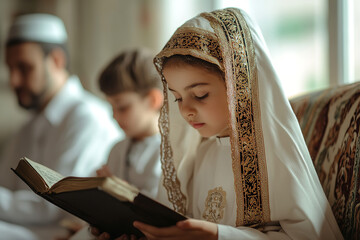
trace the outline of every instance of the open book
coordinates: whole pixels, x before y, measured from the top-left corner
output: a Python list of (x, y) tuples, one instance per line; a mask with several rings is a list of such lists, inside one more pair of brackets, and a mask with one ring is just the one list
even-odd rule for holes
[(154, 226), (163, 227), (174, 225), (179, 221), (186, 219), (186, 217), (142, 194), (133, 186), (118, 178), (114, 177), (65, 177), (58, 173), (40, 164), (25, 158), (21, 158), (16, 169), (12, 169), (35, 193), (70, 213), (80, 218), (103, 231), (110, 233), (112, 237), (116, 237), (122, 234), (133, 234), (137, 236), (142, 236), (142, 233), (132, 226), (133, 222), (137, 220)]

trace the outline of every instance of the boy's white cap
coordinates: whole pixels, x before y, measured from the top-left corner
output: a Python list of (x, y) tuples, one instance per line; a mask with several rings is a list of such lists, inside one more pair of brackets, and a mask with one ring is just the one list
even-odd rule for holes
[(65, 27), (63, 21), (59, 18), (53, 15), (47, 14), (26, 14), (28, 15), (23, 15), (16, 18), (10, 29), (7, 41), (8, 43), (15, 40), (24, 41), (29, 41), (49, 43), (60, 44), (64, 44), (67, 40), (67, 35)]

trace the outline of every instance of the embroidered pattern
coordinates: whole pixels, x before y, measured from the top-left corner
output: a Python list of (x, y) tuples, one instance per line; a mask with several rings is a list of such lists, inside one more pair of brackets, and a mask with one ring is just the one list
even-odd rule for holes
[[(167, 91), (165, 87), (164, 88), (164, 103), (162, 108), (161, 108), (159, 120), (159, 128), (161, 135), (161, 143), (160, 147), (161, 159), (161, 165), (164, 178), (162, 183), (167, 191), (168, 199), (173, 204), (174, 210), (182, 214), (186, 215), (186, 199), (185, 195), (181, 192), (180, 183), (177, 177), (176, 171), (173, 158), (173, 152), (170, 144), (169, 129), (169, 109)], [(163, 86), (167, 86), (166, 81), (162, 75)]]
[(212, 190), (209, 190), (208, 195), (205, 201), (205, 209), (203, 213), (203, 218), (208, 221), (216, 223), (218, 223), (223, 219), (224, 215), (224, 209), (226, 205), (226, 192), (221, 188), (223, 187), (219, 187)]
[(235, 178), (235, 188), (237, 199), (237, 216), (236, 225), (251, 225), (264, 223), (270, 220), (270, 211), (268, 197), (266, 162), (264, 151), (264, 146), (261, 125), (261, 120), (259, 102), (258, 97), (257, 74), (255, 59), (255, 54), (250, 31), (239, 10), (227, 9), (201, 15), (209, 20), (219, 39), (221, 46), (224, 46), (223, 53), (224, 56), (231, 54), (224, 63), (227, 81), (228, 99), (231, 116), (231, 121), (232, 135), (231, 140), (233, 164), (233, 170)]
[(177, 30), (161, 51), (154, 60), (155, 65), (159, 73), (162, 75), (162, 62), (164, 57), (168, 57), (177, 54), (187, 55), (191, 55), (212, 63), (219, 66), (222, 71), (223, 69), (223, 60), (219, 44), (216, 36), (212, 33), (205, 30), (199, 29), (194, 30), (194, 28), (188, 27), (184, 27)]
[(185, 49), (189, 50), (190, 49), (199, 51), (202, 55), (206, 55), (214, 57), (220, 61), (218, 62), (222, 62), (222, 58), (218, 42), (215, 38), (211, 36), (211, 34), (204, 32), (206, 31), (200, 32), (196, 32), (192, 30), (185, 30), (187, 29), (181, 31), (177, 31), (164, 47), (163, 51), (169, 49), (173, 50), (180, 49)]

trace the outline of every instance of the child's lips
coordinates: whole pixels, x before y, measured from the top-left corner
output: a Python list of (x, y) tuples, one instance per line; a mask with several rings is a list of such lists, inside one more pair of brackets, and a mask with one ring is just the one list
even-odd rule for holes
[(193, 128), (197, 129), (202, 127), (206, 124), (204, 123), (196, 123), (192, 122), (190, 123)]

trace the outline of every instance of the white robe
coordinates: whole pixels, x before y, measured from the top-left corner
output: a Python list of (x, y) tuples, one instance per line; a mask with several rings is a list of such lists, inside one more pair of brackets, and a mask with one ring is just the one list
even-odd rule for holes
[[(229, 137), (225, 138), (211, 138), (201, 143), (196, 158), (193, 175), (191, 183), (193, 191), (189, 198), (190, 217), (214, 222), (218, 222), (219, 240), (244, 239), (297, 239), (301, 240), (306, 239), (341, 239), (341, 236), (337, 236), (328, 227), (328, 222), (333, 219), (324, 219), (322, 212), (312, 208), (317, 204), (301, 210), (302, 202), (307, 200), (302, 199), (301, 190), (297, 191), (300, 187), (293, 181), (291, 181), (292, 177), (287, 177), (288, 181), (279, 181), (284, 177), (277, 174), (276, 169), (272, 168), (275, 172), (269, 172), (269, 183), (270, 205), (272, 223), (262, 227), (261, 231), (254, 228), (244, 227), (235, 228), (236, 222), (236, 196), (234, 190), (234, 177), (232, 169), (231, 148)], [(223, 206), (218, 206), (220, 201), (210, 204), (207, 198), (214, 189), (225, 198), (222, 199)], [(325, 199), (321, 206), (325, 209), (329, 207), (328, 203)], [(317, 226), (324, 224), (326, 231), (319, 233), (322, 229)], [(286, 213), (286, 218), (284, 218), (284, 209), (288, 211), (293, 210)], [(288, 193), (293, 190), (292, 195)], [(319, 195), (324, 194), (320, 191)]]

